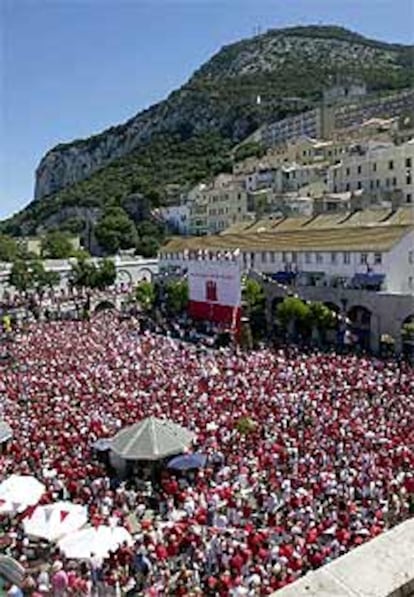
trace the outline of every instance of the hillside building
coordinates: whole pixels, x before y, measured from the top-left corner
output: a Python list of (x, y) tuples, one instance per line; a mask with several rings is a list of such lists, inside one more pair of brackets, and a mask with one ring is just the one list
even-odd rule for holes
[(329, 168), (328, 175), (328, 189), (335, 193), (352, 192), (358, 190), (362, 190), (379, 200), (388, 198), (392, 200), (393, 196), (403, 202), (409, 204), (414, 202), (414, 139), (402, 145), (398, 146), (390, 144), (370, 144), (365, 147), (359, 146), (357, 151), (350, 155), (342, 158), (341, 162)]
[(407, 118), (411, 119), (414, 113), (414, 90), (411, 89), (385, 96), (366, 96), (362, 93), (357, 93), (358, 86), (355, 86), (355, 95), (344, 96), (341, 100), (341, 93), (345, 93), (345, 87), (325, 92), (326, 101), (312, 109), (293, 116), (288, 117), (261, 127), (258, 133), (258, 137), (265, 147), (273, 147), (288, 141), (298, 139), (305, 136), (317, 139), (332, 139), (337, 135), (359, 126), (367, 122), (377, 119), (396, 119), (399, 129)]

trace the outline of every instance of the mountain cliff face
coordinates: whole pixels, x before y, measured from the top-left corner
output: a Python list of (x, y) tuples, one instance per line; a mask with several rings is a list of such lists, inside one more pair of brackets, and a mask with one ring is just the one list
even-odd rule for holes
[[(412, 48), (372, 41), (340, 28), (332, 27), (299, 27), (270, 31), (263, 35), (225, 47), (195, 73), (188, 83), (170, 95), (168, 99), (135, 116), (125, 124), (111, 128), (96, 136), (55, 147), (42, 158), (36, 173), (35, 199), (41, 199), (85, 179), (117, 159), (127, 155), (148, 143), (156, 136), (164, 133), (177, 135), (182, 139), (213, 130), (234, 142), (239, 141), (263, 122), (281, 117), (293, 110), (289, 98), (293, 96), (303, 98), (302, 110), (319, 97), (322, 88), (340, 77), (350, 76), (366, 82), (371, 89), (407, 87), (412, 73)], [(257, 105), (256, 98), (260, 93), (261, 103)]]
[(22, 211), (1, 224), (1, 230), (11, 234), (31, 234), (56, 226), (85, 234), (92, 229), (105, 210), (112, 205), (122, 206), (128, 196), (137, 192), (154, 206), (176, 199), (181, 191), (203, 179), (231, 168), (231, 148), (261, 125), (309, 108), (321, 99), (323, 89), (336, 82), (349, 79), (365, 82), (370, 91), (395, 90), (410, 86), (413, 81), (413, 47), (373, 41), (341, 28), (313, 26), (268, 31), (262, 35), (224, 47), (195, 73), (185, 85), (170, 94), (167, 99), (138, 114), (125, 123), (88, 138), (59, 145), (49, 151), (40, 162), (36, 174), (35, 199)]

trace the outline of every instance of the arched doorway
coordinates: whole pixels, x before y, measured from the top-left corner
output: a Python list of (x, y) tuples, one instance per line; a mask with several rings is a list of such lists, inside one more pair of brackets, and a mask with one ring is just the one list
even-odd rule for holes
[(114, 303), (108, 300), (103, 300), (97, 304), (94, 309), (94, 313), (96, 314), (100, 313), (104, 311), (112, 310), (116, 310), (116, 307)]
[(354, 344), (360, 348), (366, 350), (370, 350), (371, 323), (372, 315), (371, 311), (367, 308), (361, 305), (355, 305), (348, 310), (347, 316), (349, 320), (349, 328), (351, 332)]
[(145, 281), (151, 282), (153, 277), (153, 273), (150, 269), (146, 268), (143, 268), (138, 271), (136, 282)]
[(128, 270), (124, 269), (120, 269), (117, 273), (117, 283), (120, 284), (126, 284), (131, 285), (133, 281), (132, 275), (131, 274)]

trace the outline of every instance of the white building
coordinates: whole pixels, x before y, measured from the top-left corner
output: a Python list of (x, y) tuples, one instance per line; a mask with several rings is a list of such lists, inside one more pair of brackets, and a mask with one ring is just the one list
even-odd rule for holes
[(394, 212), (389, 211), (389, 217), (383, 224), (384, 212), (372, 213), (372, 222), (351, 215), (339, 214), (333, 216), (323, 215), (311, 218), (282, 218), (278, 220), (270, 220), (268, 228), (251, 226), (238, 233), (207, 237), (200, 243), (200, 239), (174, 239), (164, 247), (160, 255), (160, 267), (186, 267), (185, 251), (196, 252), (201, 249), (213, 252), (240, 249), (245, 270), (253, 270), (274, 275), (277, 281), (288, 282), (294, 281), (300, 285), (323, 286), (363, 289), (406, 295), (414, 292), (414, 220), (409, 223), (414, 214), (409, 212), (401, 212), (396, 221)]
[(327, 172), (325, 167), (317, 164), (304, 165), (292, 162), (294, 163), (284, 164), (277, 173), (273, 187), (276, 192), (287, 192), (296, 191), (306, 186), (316, 182), (326, 182)]
[(400, 193), (403, 202), (409, 204), (414, 202), (414, 173), (413, 169), (414, 159), (414, 139), (408, 142), (398, 146), (390, 144), (377, 144), (360, 147), (359, 151), (347, 157), (343, 157), (340, 163), (329, 168), (328, 173), (328, 187), (330, 191), (337, 193), (350, 191), (363, 190), (379, 200), (396, 193)]
[(305, 136), (315, 138), (322, 138), (322, 122), (323, 118), (321, 108), (315, 108), (280, 120), (266, 126), (261, 129), (261, 140), (265, 146), (273, 146), (288, 140), (300, 138)]
[(162, 219), (172, 231), (179, 234), (186, 235), (189, 233), (190, 225), (190, 207), (186, 204), (160, 208), (159, 214)]

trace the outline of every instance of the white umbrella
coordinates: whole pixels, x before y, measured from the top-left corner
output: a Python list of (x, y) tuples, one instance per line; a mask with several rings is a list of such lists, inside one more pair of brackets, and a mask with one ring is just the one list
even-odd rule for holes
[(133, 544), (133, 539), (127, 530), (123, 527), (118, 527), (100, 526), (97, 528), (89, 527), (68, 535), (59, 541), (58, 546), (68, 559), (90, 559), (93, 555), (103, 558), (107, 557), (110, 551), (114, 551), (125, 542), (131, 547)]
[(10, 513), (22, 512), (30, 506), (36, 505), (45, 492), (45, 486), (32, 476), (12, 475), (0, 484), (0, 513)]
[(86, 507), (80, 505), (62, 501), (49, 505), (36, 507), (36, 509), (23, 519), (24, 530), (27, 535), (46, 539), (51, 542), (65, 536), (78, 530), (86, 524), (88, 516)]
[(4, 421), (0, 420), (0, 444), (5, 442), (12, 438), (13, 434), (11, 427)]

